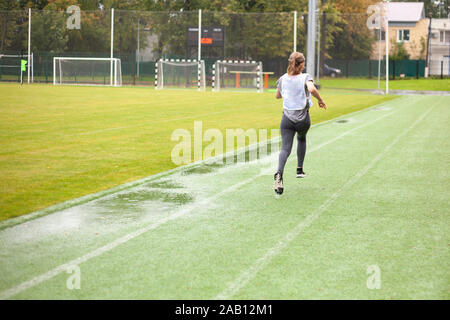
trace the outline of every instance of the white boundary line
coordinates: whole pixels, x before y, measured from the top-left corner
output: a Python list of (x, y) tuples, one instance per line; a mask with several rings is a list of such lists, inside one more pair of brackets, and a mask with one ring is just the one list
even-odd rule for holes
[(129, 241), (168, 222), (179, 218), (196, 209), (200, 209), (210, 202), (218, 198), (224, 194), (233, 191), (246, 184), (256, 179), (259, 175), (253, 177), (240, 182), (229, 187), (211, 197), (202, 200), (194, 205), (184, 208), (173, 214), (158, 221), (115, 240), (103, 246), (80, 257), (59, 266), (47, 272), (35, 277), (28, 281), (24, 282), (19, 285), (0, 292), (0, 300), (5, 300), (21, 292), (50, 279), (62, 273), (66, 272), (69, 267), (86, 262), (91, 259), (101, 255)]
[[(264, 170), (261, 170), (260, 173), (250, 178), (235, 184), (227, 188), (215, 195), (202, 200), (194, 205), (182, 209), (167, 217), (115, 240), (108, 244), (84, 255), (59, 266), (47, 272), (33, 278), (16, 286), (0, 292), (0, 300), (7, 299), (21, 292), (50, 279), (66, 271), (69, 266), (78, 265), (113, 249), (120, 245), (125, 243), (137, 237), (142, 234), (155, 229), (160, 226), (183, 216), (195, 209), (201, 208), (206, 204), (229, 192), (233, 191), (265, 174)], [(397, 111), (386, 113), (386, 114), (360, 126), (349, 130), (349, 132), (365, 127)], [(343, 137), (348, 134), (344, 133), (332, 139), (333, 142)], [(309, 153), (314, 152), (328, 144), (326, 143), (313, 149)]]
[[(304, 229), (308, 227), (344, 193), (349, 188), (359, 180), (363, 176), (404, 136), (431, 112), (434, 107), (432, 107), (399, 135), (361, 170), (351, 178), (337, 191), (318, 208), (309, 215), (281, 239), (275, 246), (270, 249), (261, 257), (248, 269), (241, 273), (224, 291), (217, 295), (215, 299), (219, 300), (231, 298), (251, 281), (263, 269), (271, 262), (273, 258), (279, 254), (283, 249), (287, 248), (290, 244)], [(325, 143), (320, 146), (326, 145)]]
[[(192, 163), (159, 173), (140, 179), (119, 185), (106, 190), (97, 192), (73, 199), (65, 201), (49, 207), (23, 215), (5, 220), (0, 222), (0, 230), (14, 226), (24, 222), (62, 210), (78, 205), (83, 204), (120, 191), (137, 186), (174, 173), (209, 162), (213, 162), (216, 160), (223, 159), (232, 155), (241, 153), (260, 146), (275, 142), (281, 140), (281, 135), (273, 138), (251, 145), (242, 148), (218, 155), (214, 157), (198, 161)], [(353, 112), (312, 125), (311, 128), (321, 126), (328, 123), (333, 122), (339, 119), (351, 116), (378, 108), (384, 105), (391, 103), (393, 99), (376, 105)], [(410, 98), (399, 98), (393, 100), (406, 100)]]

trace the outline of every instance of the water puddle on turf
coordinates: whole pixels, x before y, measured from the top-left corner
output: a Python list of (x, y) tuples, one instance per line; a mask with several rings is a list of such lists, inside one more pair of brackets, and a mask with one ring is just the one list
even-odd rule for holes
[[(271, 153), (271, 143), (261, 145), (267, 150), (267, 154), (260, 159), (257, 151), (257, 160), (251, 151), (247, 150), (239, 155), (233, 154), (215, 161), (208, 161), (187, 167), (160, 178), (150, 179), (139, 184), (63, 210), (0, 231), (0, 239), (10, 246), (8, 250), (28, 250), (30, 246), (39, 246), (39, 242), (45, 242), (49, 239), (62, 238), (66, 240), (83, 237), (84, 241), (97, 241), (99, 235), (106, 235), (151, 224), (166, 218), (183, 209), (195, 208), (192, 213), (203, 207), (202, 202), (250, 176), (261, 174), (261, 168), (276, 163), (274, 156), (278, 156), (278, 149)], [(270, 174), (275, 169), (270, 168)]]
[(359, 121), (353, 118), (347, 118), (345, 119), (339, 119), (334, 121), (333, 123), (336, 124), (353, 124), (359, 122)]

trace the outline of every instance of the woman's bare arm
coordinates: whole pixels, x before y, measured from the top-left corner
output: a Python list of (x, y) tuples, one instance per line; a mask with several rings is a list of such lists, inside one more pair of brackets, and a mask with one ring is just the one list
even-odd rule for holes
[(326, 105), (322, 98), (321, 97), (318, 91), (314, 85), (313, 81), (307, 81), (306, 85), (307, 85), (308, 90), (318, 101), (320, 109), (321, 108), (322, 108), (326, 109)]
[(276, 96), (275, 94), (276, 99), (278, 99), (282, 98), (282, 96), (278, 88), (276, 90)]

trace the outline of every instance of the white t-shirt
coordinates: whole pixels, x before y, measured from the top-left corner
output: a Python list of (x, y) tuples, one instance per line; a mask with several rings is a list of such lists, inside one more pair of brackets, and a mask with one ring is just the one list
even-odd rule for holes
[(277, 83), (277, 87), (282, 95), (283, 101), (283, 108), (289, 110), (302, 110), (307, 106), (307, 102), (309, 102), (309, 107), (313, 106), (312, 105), (311, 95), (306, 88), (306, 81), (313, 81), (313, 78), (309, 74), (305, 73), (300, 74), (296, 75), (289, 75), (286, 73), (278, 79)]

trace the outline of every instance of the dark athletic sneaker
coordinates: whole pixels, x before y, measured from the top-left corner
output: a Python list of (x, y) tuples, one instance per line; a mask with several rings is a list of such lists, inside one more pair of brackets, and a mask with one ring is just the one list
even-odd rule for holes
[(277, 194), (280, 195), (283, 193), (283, 181), (282, 174), (278, 172), (274, 174), (274, 189)]
[(303, 172), (303, 169), (301, 168), (297, 168), (297, 173), (296, 177), (299, 178), (303, 178), (307, 175)]

